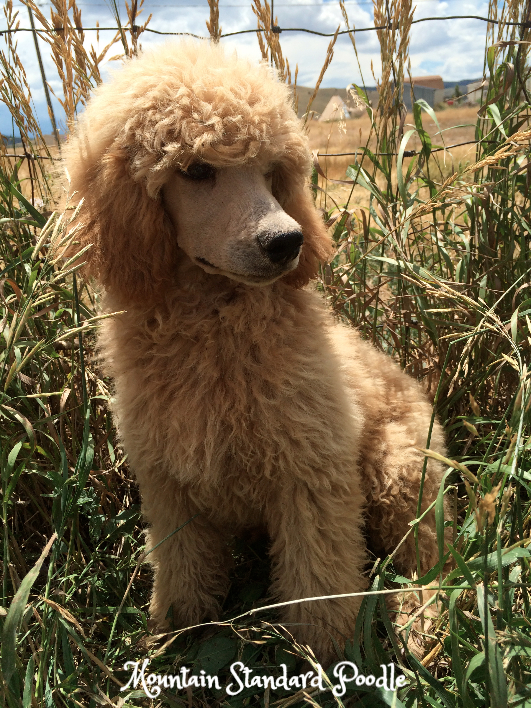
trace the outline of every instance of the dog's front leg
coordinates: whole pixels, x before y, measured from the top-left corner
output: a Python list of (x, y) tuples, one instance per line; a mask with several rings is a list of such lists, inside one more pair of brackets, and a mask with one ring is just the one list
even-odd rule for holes
[[(289, 485), (268, 508), (268, 526), (272, 541), (271, 554), (273, 562), (273, 590), (280, 601), (287, 601), (312, 597), (361, 592), (366, 588), (366, 580), (363, 574), (366, 560), (365, 545), (362, 530), (363, 519), (362, 510), (364, 500), (358, 486), (354, 489), (332, 484), (313, 489), (301, 480)], [(298, 641), (309, 645), (323, 665), (334, 659), (332, 636), (341, 646), (353, 635), (356, 618), (362, 598), (356, 597), (298, 603), (286, 606), (281, 615), (288, 629)]]
[[(194, 506), (176, 482), (166, 479), (163, 485), (141, 485), (143, 514), (150, 525), (147, 535), (147, 550), (151, 552), (148, 557), (154, 568), (154, 584), (150, 607), (151, 621), (155, 628), (162, 630), (167, 628), (169, 619), (176, 628), (197, 624), (205, 618), (216, 619), (219, 608), (217, 597), (225, 594), (228, 584), (228, 571), (230, 567), (230, 555), (225, 534), (211, 524)], [(170, 606), (173, 613), (166, 619)]]

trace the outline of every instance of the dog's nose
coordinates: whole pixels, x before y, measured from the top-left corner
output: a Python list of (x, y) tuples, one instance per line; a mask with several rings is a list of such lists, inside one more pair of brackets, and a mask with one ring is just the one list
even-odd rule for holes
[(257, 240), (266, 253), (269, 259), (276, 264), (286, 263), (295, 258), (299, 252), (303, 242), (303, 234), (299, 231), (291, 231), (283, 233), (263, 233), (257, 235)]

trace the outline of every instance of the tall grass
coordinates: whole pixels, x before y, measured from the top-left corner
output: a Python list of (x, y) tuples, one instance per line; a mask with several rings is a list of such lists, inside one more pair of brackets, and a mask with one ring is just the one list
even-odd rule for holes
[[(145, 560), (139, 502), (108, 411), (109, 382), (99, 377), (93, 336), (98, 324), (97, 295), (75, 274), (84, 258), (62, 259), (72, 208), (51, 213), (62, 199), (55, 162), (0, 157), (0, 459), (2, 494), (2, 565), (0, 703), (7, 706), (239, 706), (366, 705), (475, 707), (531, 704), (530, 511), (531, 475), (529, 413), (531, 403), (528, 364), (531, 307), (529, 243), (530, 181), (529, 29), (506, 24), (528, 18), (530, 1), (491, 5), (489, 12), (501, 22), (487, 33), (483, 108), (475, 122), (476, 158), (461, 162), (435, 147), (452, 144), (429, 105), (417, 100), (412, 116), (405, 113), (402, 103), (413, 9), (409, 2), (375, 0), (375, 24), (391, 23), (391, 30), (379, 31), (382, 59), (379, 105), (370, 107), (361, 85), (358, 99), (367, 108), (363, 136), (349, 130), (345, 151), (357, 153), (342, 176), (337, 163), (321, 161), (315, 190), (337, 245), (337, 256), (323, 271), (321, 287), (338, 316), (349, 321), (424, 383), (446, 428), (449, 447), (447, 484), (454, 499), (454, 537), (450, 549), (443, 546), (442, 490), (436, 509), (442, 561), (423, 578), (408, 580), (394, 574), (391, 559), (378, 559), (371, 571), (372, 591), (438, 583), (441, 612), (436, 625), (428, 629), (423, 657), (412, 656), (402, 636), (395, 634), (382, 594), (368, 594), (344, 657), (377, 676), (382, 663), (395, 662), (408, 680), (396, 693), (353, 686), (342, 699), (314, 689), (274, 693), (250, 687), (236, 697), (209, 689), (165, 690), (153, 701), (141, 689), (119, 691), (129, 678), (123, 664), (150, 658), (150, 672), (177, 674), (183, 665), (219, 675), (223, 686), (231, 662), (239, 659), (256, 672), (274, 674), (284, 662), (292, 675), (313, 658), (276, 624), (275, 609), (257, 613), (252, 609), (267, 604), (268, 549), (260, 539), (239, 540), (231, 590), (224, 603), (223, 622), (180, 634), (153, 637), (148, 630), (147, 606), (151, 581)], [(139, 50), (136, 4), (128, 8), (128, 25), (117, 24), (117, 36), (103, 52), (90, 47), (75, 27), (82, 20), (78, 6), (54, 0), (50, 19), (29, 2), (51, 49), (64, 90), (61, 99), (70, 122), (101, 78), (99, 67), (115, 41), (128, 57)], [(48, 157), (13, 34), (0, 57), (2, 100), (8, 105), (25, 150)], [(292, 74), (276, 33), (264, 32), (261, 50), (289, 83)], [(220, 35), (218, 3), (211, 1), (208, 29), (215, 42)], [(270, 27), (271, 7), (255, 2), (260, 27)], [(11, 27), (18, 21), (9, 2), (5, 9)], [(332, 40), (321, 77), (333, 58)], [(350, 181), (338, 191), (332, 177)], [(443, 571), (446, 556), (453, 560), (449, 571)]]

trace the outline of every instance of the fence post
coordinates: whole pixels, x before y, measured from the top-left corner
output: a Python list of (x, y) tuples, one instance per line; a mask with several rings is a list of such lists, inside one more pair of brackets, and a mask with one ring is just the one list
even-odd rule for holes
[(38, 38), (35, 27), (33, 14), (31, 9), (28, 5), (28, 9), (32, 32), (38, 60), (42, 81), (44, 89), (50, 117), (54, 134), (56, 139), (59, 150), (61, 149), (60, 139), (56, 123), (52, 104), (42, 59), (38, 42)]

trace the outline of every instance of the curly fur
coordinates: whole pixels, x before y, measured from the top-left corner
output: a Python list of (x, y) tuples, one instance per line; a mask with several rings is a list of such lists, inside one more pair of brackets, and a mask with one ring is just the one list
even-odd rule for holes
[[(252, 527), (265, 526), (271, 539), (272, 594), (282, 600), (361, 591), (366, 588), (366, 535), (381, 554), (393, 551), (415, 517), (424, 456), (416, 448), (425, 446), (432, 408), (414, 381), (350, 329), (334, 322), (317, 292), (303, 287), (316, 275), (318, 262), (331, 254), (331, 243), (306, 185), (311, 166), (307, 141), (290, 103), (288, 90), (265, 65), (255, 67), (218, 47), (185, 43), (167, 46), (127, 62), (111, 82), (98, 88), (69, 140), (64, 156), (72, 187), (85, 201), (78, 227), (79, 246), (92, 243), (86, 270), (105, 287), (105, 310), (126, 312), (106, 321), (99, 341), (107, 369), (115, 380), (114, 412), (120, 436), (139, 484), (151, 548), (195, 515), (199, 516), (151, 553), (155, 574), (150, 614), (160, 627), (172, 605), (174, 621), (183, 627), (217, 613), (219, 599), (227, 591), (231, 537)], [(191, 251), (203, 235), (213, 252), (222, 241), (257, 251), (256, 234), (271, 214), (273, 235), (296, 225), (305, 237), (300, 254), (265, 278), (261, 288), (220, 274)], [(290, 605), (282, 616), (298, 639), (310, 644), (324, 662), (332, 657), (332, 637), (340, 641), (352, 635), (360, 600), (352, 598)], [(197, 188), (183, 175), (197, 159), (218, 169), (216, 179), (229, 190), (240, 169), (248, 169), (257, 203), (244, 206), (252, 198), (234, 192), (230, 205), (218, 203), (227, 227), (220, 230), (199, 196), (195, 205), (199, 235), (186, 233), (180, 213), (184, 193)], [(420, 524), (422, 568), (427, 569), (438, 560), (433, 513)], [(423, 510), (435, 499), (442, 476), (441, 466), (430, 460), (423, 495)], [(403, 573), (416, 570), (415, 552), (411, 535), (398, 551), (395, 559)], [(196, 194), (215, 199), (218, 182), (198, 184)], [(443, 434), (436, 422), (430, 447), (444, 453)], [(238, 214), (255, 221), (248, 235), (245, 223), (226, 236)], [(270, 193), (264, 187), (271, 171)]]

